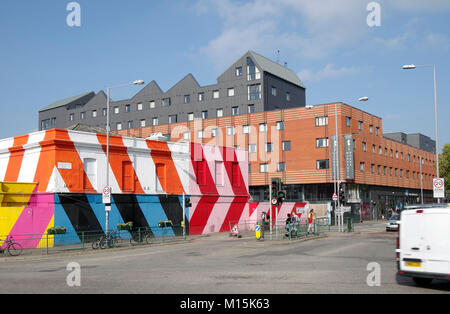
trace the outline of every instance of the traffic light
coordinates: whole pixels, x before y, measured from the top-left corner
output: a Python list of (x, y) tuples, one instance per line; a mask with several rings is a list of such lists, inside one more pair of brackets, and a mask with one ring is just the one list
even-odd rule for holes
[(285, 200), (286, 196), (286, 191), (284, 190), (279, 190), (277, 196), (278, 205), (282, 205), (280, 204)]
[(281, 179), (279, 178), (273, 178), (271, 179), (272, 193), (272, 199), (274, 199), (278, 198), (278, 191), (282, 190), (281, 189)]
[(339, 186), (339, 198), (340, 204), (344, 204), (346, 201), (346, 196), (344, 186), (342, 183)]
[(190, 198), (186, 197), (185, 200), (185, 208), (193, 207), (192, 206), (192, 205), (190, 201)]

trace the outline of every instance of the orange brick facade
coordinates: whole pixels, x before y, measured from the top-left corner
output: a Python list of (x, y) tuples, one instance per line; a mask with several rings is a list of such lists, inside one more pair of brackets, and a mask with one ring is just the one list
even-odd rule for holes
[[(329, 104), (225, 117), (118, 131), (121, 135), (141, 137), (147, 137), (154, 133), (170, 134), (172, 141), (187, 140), (197, 142), (229, 146), (237, 146), (249, 151), (249, 163), (250, 169), (249, 186), (269, 185), (271, 177), (280, 177), (285, 184), (310, 184), (333, 183), (331, 151), (331, 136), (335, 134), (336, 125), (335, 104)], [(424, 162), (422, 168), (424, 190), (432, 190), (432, 179), (435, 175), (435, 155), (431, 153), (383, 137), (382, 119), (354, 107), (341, 103), (336, 103), (339, 135), (353, 134), (354, 146), (354, 180), (346, 181), (357, 184), (412, 189), (419, 190), (421, 186), (419, 161), (421, 157)], [(340, 180), (345, 181), (345, 169), (343, 136), (340, 136)], [(320, 160), (330, 160), (328, 169), (318, 171), (316, 163)], [(328, 139), (328, 147), (317, 148), (316, 139)], [(327, 125), (316, 126), (317, 117), (327, 117)], [(283, 142), (288, 143), (290, 150), (283, 150)], [(277, 171), (280, 163), (284, 163), (284, 171)], [(271, 149), (266, 153), (266, 143), (271, 143)], [(277, 125), (284, 123), (284, 128), (278, 130)], [(260, 172), (265, 169), (267, 163), (267, 172)], [(350, 126), (346, 126), (349, 118)]]

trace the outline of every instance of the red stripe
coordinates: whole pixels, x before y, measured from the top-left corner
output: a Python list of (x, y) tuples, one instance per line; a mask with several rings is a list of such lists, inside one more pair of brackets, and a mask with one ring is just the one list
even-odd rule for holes
[(204, 168), (205, 184), (198, 184), (202, 196), (196, 206), (189, 223), (189, 230), (190, 234), (202, 234), (206, 226), (208, 220), (211, 214), (213, 208), (219, 197), (217, 189), (206, 160), (204, 155), (203, 148), (200, 144), (195, 143), (191, 143), (191, 160), (193, 167), (196, 180), (197, 178), (197, 165), (198, 161), (193, 157), (197, 154), (192, 153), (195, 151), (199, 154), (201, 153), (201, 160), (204, 164)]

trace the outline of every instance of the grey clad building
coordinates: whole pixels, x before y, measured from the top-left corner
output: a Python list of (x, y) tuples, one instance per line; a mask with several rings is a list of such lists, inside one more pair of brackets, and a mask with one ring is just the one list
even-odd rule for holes
[(396, 132), (394, 133), (384, 133), (384, 137), (391, 139), (395, 141), (415, 147), (435, 154), (436, 152), (436, 142), (429, 137), (425, 135), (418, 133), (411, 134), (407, 134), (400, 132)]
[[(213, 85), (200, 86), (192, 74), (187, 75), (165, 93), (153, 80), (129, 100), (110, 101), (110, 122), (112, 131), (189, 121), (198, 118), (204, 119), (291, 108), (305, 106), (305, 86), (293, 71), (252, 51), (248, 51), (238, 60), (217, 78), (217, 83)], [(78, 123), (105, 128), (106, 124), (106, 94), (102, 91), (96, 94), (91, 92), (58, 101), (44, 108), (39, 111), (39, 129), (60, 128), (67, 128)]]

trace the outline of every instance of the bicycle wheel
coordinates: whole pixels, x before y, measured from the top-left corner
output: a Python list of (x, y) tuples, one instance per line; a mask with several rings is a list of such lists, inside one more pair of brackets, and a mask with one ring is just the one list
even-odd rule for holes
[(92, 242), (92, 247), (94, 250), (99, 249), (100, 245), (100, 240), (102, 239), (98, 239)]
[(21, 254), (22, 252), (22, 246), (18, 243), (12, 243), (8, 246), (9, 254), (12, 256), (17, 256)]
[(146, 244), (152, 244), (153, 240), (151, 235), (150, 234), (146, 234), (145, 236), (145, 240)]

